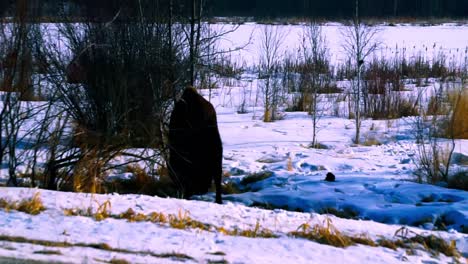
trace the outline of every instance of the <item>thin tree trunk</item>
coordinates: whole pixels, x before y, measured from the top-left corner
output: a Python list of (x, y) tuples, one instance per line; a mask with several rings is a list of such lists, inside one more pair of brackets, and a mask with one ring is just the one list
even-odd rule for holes
[(359, 0), (356, 0), (356, 7), (355, 5), (356, 13), (355, 23), (356, 45), (356, 51), (357, 49), (356, 55), (357, 77), (357, 88), (355, 92), (356, 101), (355, 104), (356, 111), (355, 115), (356, 129), (355, 144), (359, 144), (361, 120), (360, 112), (361, 90), (361, 43), (360, 36), (361, 38), (359, 27), (360, 20), (359, 17)]
[(191, 14), (190, 25), (190, 44), (189, 42), (190, 48), (190, 85), (193, 86), (195, 81), (195, 36), (196, 10), (196, 0), (192, 0)]

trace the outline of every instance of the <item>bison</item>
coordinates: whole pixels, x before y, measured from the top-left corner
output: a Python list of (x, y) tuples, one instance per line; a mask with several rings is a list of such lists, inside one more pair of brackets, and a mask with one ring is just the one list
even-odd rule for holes
[(184, 91), (180, 99), (176, 102), (170, 118), (169, 131), (169, 166), (170, 175), (178, 189), (182, 191), (185, 199), (193, 195), (207, 193), (214, 179), (216, 190), (216, 203), (222, 204), (221, 191), (222, 163), (222, 144), (217, 124), (216, 112), (212, 104), (206, 100), (192, 87), (188, 87)]

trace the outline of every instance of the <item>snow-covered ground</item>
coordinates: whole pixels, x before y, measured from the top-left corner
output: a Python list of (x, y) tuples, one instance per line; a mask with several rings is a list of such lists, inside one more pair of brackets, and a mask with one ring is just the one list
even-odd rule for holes
[[(345, 234), (366, 234), (372, 238), (386, 237), (391, 239), (400, 226), (382, 224), (371, 221), (339, 219), (333, 216), (328, 216), (311, 213), (300, 213), (281, 210), (265, 210), (247, 207), (229, 202), (222, 205), (206, 202), (169, 199), (139, 195), (97, 195), (44, 191), (46, 190), (0, 188), (0, 197), (15, 200), (31, 197), (38, 191), (47, 210), (35, 216), (14, 211), (6, 212), (0, 209), (0, 256), (11, 258), (35, 260), (47, 262), (54, 261), (64, 263), (101, 263), (102, 261), (125, 260), (131, 263), (177, 263), (183, 260), (187, 263), (281, 263), (285, 261), (297, 263), (396, 263), (404, 261), (414, 263), (445, 263), (453, 260), (442, 255), (434, 256), (419, 250), (416, 255), (409, 254), (403, 249), (394, 250), (382, 247), (359, 246), (351, 246), (345, 249), (324, 245), (304, 239), (287, 236), (288, 232), (297, 230), (300, 225), (307, 223), (311, 225), (323, 223), (327, 217), (332, 220), (332, 224)], [(252, 238), (226, 235), (216, 232), (195, 229), (189, 230), (181, 230), (149, 222), (129, 222), (124, 219), (107, 219), (100, 221), (81, 216), (65, 216), (64, 209), (85, 209), (92, 205), (94, 208), (108, 200), (113, 214), (124, 213), (129, 207), (141, 213), (161, 212), (165, 214), (177, 214), (187, 212), (193, 219), (227, 229), (254, 229), (257, 222), (263, 228), (267, 228), (279, 236), (276, 238)], [(77, 246), (59, 247), (5, 241), (5, 236), (16, 237), (24, 237), (33, 240), (64, 242)], [(438, 236), (448, 240), (455, 240), (459, 248), (466, 253), (467, 236), (456, 232), (433, 232)], [(160, 255), (174, 253), (187, 255), (193, 259), (164, 258)], [(105, 243), (110, 249), (106, 250), (94, 248), (90, 245)], [(414, 232), (421, 234), (430, 232), (412, 228)], [(214, 262), (223, 260), (227, 262)]]
[[(417, 250), (414, 255), (402, 248), (396, 250), (361, 245), (339, 248), (287, 235), (305, 224), (312, 226), (326, 223), (328, 218), (342, 234), (353, 236), (364, 234), (375, 240), (383, 238), (394, 239), (396, 231), (407, 226), (413, 232), (423, 235), (433, 234), (449, 242), (453, 240), (463, 256), (457, 260), (464, 263), (468, 254), (468, 192), (413, 182), (414, 158), (416, 149), (412, 118), (381, 121), (364, 120), (361, 137), (378, 141), (381, 145), (365, 146), (353, 145), (354, 125), (352, 120), (325, 114), (319, 121), (318, 141), (327, 148), (314, 150), (308, 147), (312, 139), (312, 122), (310, 116), (302, 112), (286, 112), (282, 120), (271, 123), (262, 123), (262, 101), (257, 92), (257, 81), (246, 75), (244, 80), (219, 83), (219, 88), (213, 90), (210, 99), (217, 111), (224, 152), (223, 166), (226, 175), (225, 182), (235, 182), (241, 189), (241, 193), (224, 195), (224, 205), (213, 204), (213, 193), (198, 197), (191, 201), (138, 195), (97, 195), (57, 192), (34, 189), (0, 187), (0, 199), (19, 201), (39, 193), (46, 210), (34, 216), (20, 212), (0, 210), (0, 263), (17, 259), (67, 263), (98, 263), (123, 260), (133, 263), (279, 263), (287, 261), (294, 263), (449, 263), (455, 260), (443, 255), (434, 256), (426, 250)], [(167, 225), (148, 222), (129, 222), (124, 219), (109, 218), (99, 221), (83, 216), (71, 216), (65, 213), (66, 209), (96, 209), (107, 202), (111, 213), (117, 215), (131, 208), (138, 213), (149, 214), (153, 212), (183, 216), (187, 214), (193, 219), (218, 228), (248, 230), (258, 226), (272, 231), (276, 238), (255, 238), (225, 235), (218, 230), (174, 229)], [(388, 47), (433, 47), (462, 53), (468, 42), (468, 26), (450, 26), (427, 27), (384, 27), (382, 35)], [(467, 168), (468, 140), (458, 140), (455, 152), (460, 162), (454, 165), (459, 168)], [(250, 35), (249, 27), (261, 27), (247, 23), (227, 38), (240, 43)], [(249, 184), (241, 184), (242, 180), (252, 174), (269, 172), (269, 177)], [(299, 26), (283, 26), (289, 32), (288, 43), (297, 42)], [(338, 34), (330, 33), (327, 37), (339, 56)], [(326, 172), (335, 173), (336, 182), (324, 182)], [(247, 114), (236, 113), (244, 98)], [(69, 243), (65, 248), (44, 241)], [(241, 53), (244, 60), (255, 61), (248, 53)], [(329, 24), (327, 30), (338, 30), (339, 25)], [(11, 241), (13, 237), (23, 237), (25, 241)], [(106, 248), (92, 246), (105, 242)], [(208, 91), (203, 89), (202, 93), (208, 98)], [(332, 213), (346, 218), (339, 218), (327, 213)], [(433, 231), (442, 227), (447, 231)], [(278, 209), (265, 210), (257, 207)]]
[[(248, 187), (256, 192), (229, 196), (226, 199), (247, 204), (258, 203), (307, 211), (320, 211), (331, 207), (355, 212), (362, 218), (367, 218), (386, 223), (414, 224), (447, 216), (458, 230), (468, 222), (468, 193), (429, 185), (421, 185), (407, 180), (414, 180), (414, 157), (416, 149), (412, 118), (381, 121), (377, 120), (366, 120), (363, 124), (363, 142), (368, 138), (376, 139), (382, 145), (370, 146), (354, 146), (352, 140), (355, 132), (353, 120), (325, 116), (320, 119), (318, 127), (318, 140), (327, 149), (312, 149), (308, 148), (312, 138), (312, 118), (305, 112), (289, 112), (285, 114), (284, 119), (273, 123), (264, 123), (261, 119), (261, 109), (249, 108), (250, 112), (246, 114), (236, 114), (230, 106), (241, 104), (236, 99), (241, 98), (242, 89), (233, 90), (225, 89), (217, 95), (224, 100), (217, 107), (219, 124), (224, 146), (225, 170), (231, 172), (234, 178), (261, 171), (273, 171), (273, 177)], [(466, 157), (468, 149), (468, 140), (459, 140), (455, 151), (456, 155)], [(333, 183), (323, 182), (327, 171), (333, 172), (338, 180)], [(430, 221), (423, 224), (430, 225)]]

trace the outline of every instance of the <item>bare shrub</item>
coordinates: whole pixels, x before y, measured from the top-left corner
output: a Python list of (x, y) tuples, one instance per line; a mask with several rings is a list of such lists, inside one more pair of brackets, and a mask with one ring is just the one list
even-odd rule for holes
[[(415, 172), (418, 182), (426, 182), (434, 184), (442, 181), (445, 185), (450, 184), (452, 178), (451, 173), (451, 166), (452, 158), (455, 147), (456, 132), (459, 132), (460, 127), (465, 126), (456, 123), (460, 109), (463, 105), (462, 101), (465, 96), (465, 91), (462, 84), (461, 89), (451, 90), (444, 96), (448, 102), (447, 106), (449, 111), (444, 115), (423, 116), (419, 117), (415, 123), (415, 127), (417, 132), (417, 137), (418, 149), (415, 163), (417, 167)], [(458, 183), (462, 185), (458, 188), (463, 188), (463, 181)], [(442, 139), (439, 137), (446, 137), (446, 139)], [(454, 180), (450, 186), (453, 186)]]
[[(63, 99), (78, 126), (82, 128), (80, 133), (84, 133), (84, 138), (93, 138), (97, 140), (97, 147), (113, 144), (126, 144), (137, 147), (152, 146), (159, 146), (162, 142), (162, 121), (160, 117), (172, 96), (172, 89), (171, 74), (178, 71), (170, 63), (169, 54), (175, 58), (174, 51), (167, 43), (168, 25), (160, 22), (149, 23), (130, 22), (114, 24), (86, 24), (80, 27), (68, 23), (61, 27), (61, 31), (71, 44), (74, 59), (67, 68), (67, 76), (74, 82), (82, 83), (78, 93), (68, 90), (63, 90), (64, 94)], [(77, 98), (85, 100), (86, 104), (76, 104)]]
[(444, 174), (445, 168), (449, 163), (448, 154), (448, 150), (438, 144), (436, 140), (432, 139), (431, 141), (425, 144), (418, 144), (417, 163), (417, 169), (415, 173), (417, 177), (418, 182), (422, 183), (426, 183), (435, 184), (441, 182), (447, 182), (449, 176)]
[(418, 116), (418, 98), (399, 92), (392, 91), (387, 88), (380, 94), (368, 94), (366, 97), (366, 107), (365, 116), (370, 117), (374, 119), (392, 119), (411, 116)]

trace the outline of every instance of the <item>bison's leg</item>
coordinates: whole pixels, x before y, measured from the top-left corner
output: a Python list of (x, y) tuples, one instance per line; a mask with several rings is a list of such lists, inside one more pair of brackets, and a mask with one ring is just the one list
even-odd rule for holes
[[(222, 174), (222, 164), (223, 152), (221, 139), (219, 133), (217, 126), (213, 126), (209, 128), (209, 137), (212, 142), (211, 156), (209, 160), (214, 161), (210, 166), (210, 178), (214, 181), (216, 189), (216, 203), (222, 204), (221, 188)], [(216, 118), (215, 121), (216, 123)]]

